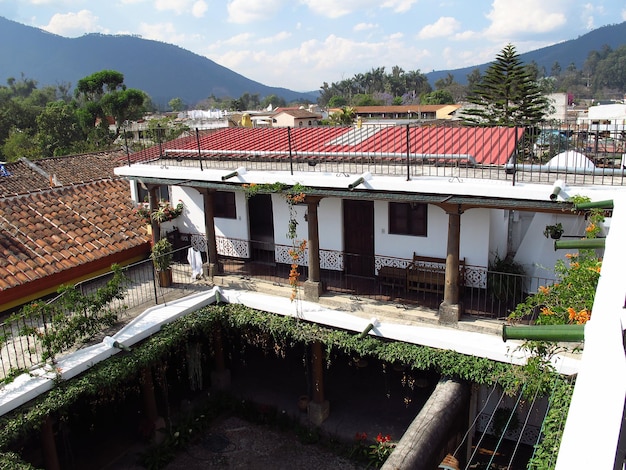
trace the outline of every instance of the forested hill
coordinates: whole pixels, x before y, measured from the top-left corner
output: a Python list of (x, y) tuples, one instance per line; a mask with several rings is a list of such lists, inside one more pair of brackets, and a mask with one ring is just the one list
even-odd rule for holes
[[(545, 68), (548, 76), (553, 66), (557, 61), (563, 71), (572, 63), (580, 70), (591, 51), (601, 51), (606, 44), (612, 49), (616, 49), (621, 46), (626, 44), (626, 21), (618, 24), (601, 27), (577, 38), (526, 53), (520, 54), (520, 58), (523, 63), (529, 63), (533, 61), (538, 64), (539, 68)], [(477, 68), (482, 72), (487, 69), (490, 63), (457, 69), (442, 71), (435, 71), (425, 74), (431, 84), (440, 79), (446, 77), (448, 73), (452, 74), (456, 82), (463, 84), (467, 84), (467, 75)]]
[[(257, 94), (262, 98), (273, 94), (283, 98), (288, 102), (299, 100), (317, 101), (318, 91), (298, 92), (282, 88), (268, 86), (249, 79), (206, 58), (176, 46), (132, 36), (91, 34), (76, 38), (66, 38), (56, 35), (0, 17), (0, 83), (5, 83), (8, 77), (35, 79), (40, 87), (68, 83), (73, 86), (82, 78), (104, 69), (111, 69), (121, 72), (128, 87), (141, 89), (149, 94), (155, 104), (165, 110), (169, 100), (178, 96), (188, 105), (193, 105), (210, 96), (238, 98), (245, 93)], [(549, 74), (556, 61), (564, 71), (572, 62), (580, 71), (590, 51), (601, 51), (605, 44), (614, 49), (626, 43), (626, 22), (599, 28), (575, 39), (519, 55), (524, 63), (535, 62)], [(428, 72), (423, 71), (431, 85), (451, 73), (457, 83), (466, 84), (468, 75), (477, 68), (484, 72), (489, 63), (459, 69)], [(363, 64), (363, 73), (381, 64)], [(415, 64), (414, 70), (420, 70), (419, 64)]]
[(251, 80), (199, 55), (173, 45), (132, 36), (91, 34), (76, 38), (66, 38), (56, 35), (0, 17), (0, 83), (5, 83), (8, 77), (19, 78), (23, 75), (38, 82), (39, 86), (55, 85), (65, 83), (75, 86), (78, 80), (103, 69), (111, 69), (123, 73), (127, 87), (140, 89), (148, 93), (156, 105), (164, 109), (172, 98), (179, 97), (187, 104), (192, 105), (210, 96), (239, 98), (243, 93), (258, 94), (262, 98), (273, 94), (284, 98), (287, 102), (306, 99), (315, 103), (317, 93), (302, 93), (282, 88), (268, 86)]

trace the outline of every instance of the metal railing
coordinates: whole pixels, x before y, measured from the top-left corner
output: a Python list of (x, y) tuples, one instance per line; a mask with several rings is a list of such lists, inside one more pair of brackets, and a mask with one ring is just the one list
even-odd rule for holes
[[(42, 364), (45, 351), (41, 338), (53, 328), (52, 315), (61, 315), (69, 317), (79, 314), (85, 316), (85, 312), (68, 311), (63, 302), (63, 294), (48, 300), (40, 300), (35, 303), (44, 303), (46, 308), (35, 310), (36, 314), (30, 314), (23, 310), (14, 313), (0, 323), (0, 381), (19, 371), (25, 370)], [(117, 322), (123, 323), (150, 306), (163, 303), (174, 298), (178, 298), (203, 288), (191, 278), (191, 268), (182, 258), (188, 247), (173, 251), (174, 259), (179, 261), (173, 263), (172, 268), (173, 284), (169, 287), (161, 287), (155, 275), (153, 263), (150, 259), (135, 263), (121, 268), (124, 278), (122, 295), (109, 301), (102, 309), (115, 316)], [(86, 296), (95, 293), (112, 279), (113, 271), (76, 284), (73, 289)], [(60, 354), (76, 349), (89, 342), (91, 338), (83, 337), (80, 344), (67, 345)]]
[[(410, 263), (410, 259), (381, 256), (370, 257), (330, 250), (320, 250), (320, 257), (322, 264), (321, 279), (326, 295), (348, 295), (355, 299), (363, 297), (394, 303), (399, 308), (423, 307), (437, 310), (443, 299), (443, 285), (427, 278), (423, 279), (424, 289), (409, 289), (401, 274)], [(124, 267), (122, 271), (126, 279), (123, 295), (110, 301), (106, 306), (107, 311), (115, 313), (118, 322), (124, 322), (152, 305), (159, 304), (207, 288), (206, 283), (198, 283), (192, 278), (191, 269), (185, 258), (186, 247), (173, 252), (173, 284), (169, 287), (161, 287), (156, 278), (152, 260), (147, 260)], [(466, 314), (494, 319), (507, 317), (516, 306), (541, 285), (550, 285), (553, 280), (491, 271), (485, 267), (465, 266), (465, 285), (461, 286), (460, 294)], [(52, 325), (51, 317), (43, 315), (35, 316), (24, 313), (17, 313), (0, 323), (0, 381), (18, 372), (43, 364), (44, 348), (36, 331), (43, 333)], [(288, 252), (291, 246), (241, 240), (227, 240), (237, 249), (247, 251), (245, 258), (221, 255), (219, 261), (224, 274), (246, 281), (259, 280), (288, 287), (291, 262)], [(94, 293), (112, 278), (111, 272), (75, 285), (75, 289), (86, 295)], [(377, 274), (384, 265), (397, 268), (400, 275), (395, 282), (386, 282)], [(346, 269), (346, 260), (355, 269), (372, 268), (369, 275), (350, 274)], [(299, 269), (301, 283), (309, 277), (305, 255)], [(49, 315), (73, 315), (77, 313), (53, 308), (41, 311)], [(89, 343), (93, 338), (83, 338), (81, 343), (69, 346), (61, 352), (68, 352)], [(258, 286), (237, 283), (238, 288), (256, 290)], [(46, 302), (50, 306), (61, 303), (58, 296)]]
[[(443, 300), (444, 288), (439, 279), (423, 279), (424, 288), (407, 288), (406, 277), (402, 277), (403, 272), (412, 260), (407, 258), (399, 258), (384, 256), (366, 256), (331, 250), (320, 250), (321, 267), (320, 278), (327, 295), (340, 294), (393, 302), (399, 307), (408, 308), (415, 306), (437, 309)], [(553, 284), (553, 279), (492, 271), (486, 267), (467, 265), (465, 269), (465, 284), (460, 289), (461, 300), (466, 314), (494, 319), (507, 317), (528, 295), (536, 292), (538, 287)], [(221, 256), (220, 261), (224, 274), (238, 277), (244, 281), (259, 279), (276, 285), (289, 286), (290, 260), (285, 255), (292, 246), (241, 240), (234, 245), (250, 247), (246, 257)], [(377, 274), (383, 266), (390, 266), (398, 269), (399, 276), (395, 280), (383, 279)], [(346, 269), (347, 258), (352, 266), (371, 268), (368, 275), (350, 274)], [(306, 253), (299, 268), (301, 282), (309, 278)], [(245, 282), (240, 285), (245, 288)]]
[[(438, 133), (425, 133), (434, 128), (426, 123), (418, 125), (395, 126), (365, 125), (361, 128), (342, 128), (346, 132), (333, 140), (323, 132), (311, 136), (321, 141), (313, 143), (296, 135), (302, 129), (274, 128), (258, 137), (269, 150), (251, 148), (249, 143), (236, 141), (243, 138), (233, 133), (233, 140), (219, 148), (203, 149), (199, 140), (189, 138), (186, 146), (176, 141), (161, 143), (158, 150), (138, 152), (138, 163), (176, 166), (232, 170), (242, 166), (249, 170), (316, 172), (339, 174), (356, 174), (368, 172), (374, 175), (394, 175), (409, 178), (425, 176), (507, 180), (514, 186), (518, 181), (551, 184), (558, 178), (569, 184), (625, 185), (626, 179), (626, 131), (618, 124), (605, 126), (599, 131), (583, 125), (548, 123), (536, 128), (517, 128), (514, 136), (503, 137), (499, 132), (484, 133), (484, 128), (464, 128), (457, 123), (437, 124)], [(358, 146), (364, 139), (372, 139), (372, 151)], [(454, 131), (460, 128), (466, 129), (464, 135)], [(414, 131), (419, 127), (424, 128), (424, 133)], [(476, 152), (482, 152), (481, 158), (477, 158)]]

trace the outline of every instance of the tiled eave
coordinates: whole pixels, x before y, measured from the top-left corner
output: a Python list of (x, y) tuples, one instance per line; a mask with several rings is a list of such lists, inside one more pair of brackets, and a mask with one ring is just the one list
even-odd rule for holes
[(150, 241), (141, 219), (133, 210), (128, 183), (121, 178), (117, 178), (55, 188), (0, 199), (0, 310), (5, 310), (7, 306), (37, 295), (45, 295), (62, 283), (74, 281), (107, 268), (114, 263), (120, 264), (149, 253)]
[[(355, 190), (317, 187), (308, 187), (307, 195), (314, 196), (370, 200), (381, 200), (395, 202), (411, 202), (431, 204), (442, 204), (463, 206), (463, 210), (474, 208), (503, 209), (552, 213), (568, 212), (573, 208), (571, 203), (549, 200), (549, 190), (546, 189), (546, 200), (536, 200), (520, 198), (484, 197), (473, 195), (457, 195), (442, 193), (438, 194), (422, 193), (411, 193), (400, 191)], [(158, 185), (181, 186), (211, 189), (219, 191), (245, 191), (241, 184), (226, 183), (198, 180), (180, 180), (168, 178), (140, 177), (140, 181), (147, 185)]]

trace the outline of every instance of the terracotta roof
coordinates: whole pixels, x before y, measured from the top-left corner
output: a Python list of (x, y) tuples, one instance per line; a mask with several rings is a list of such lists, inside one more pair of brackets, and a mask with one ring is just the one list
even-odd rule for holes
[(40, 290), (43, 284), (56, 287), (62, 282), (67, 282), (94, 271), (96, 265), (103, 269), (114, 262), (118, 263), (140, 253), (148, 254), (150, 240), (140, 218), (133, 210), (128, 182), (122, 179), (105, 179), (89, 183), (60, 187), (0, 199), (0, 305), (16, 299), (15, 289), (22, 288), (22, 294)]
[(45, 188), (50, 186), (49, 178), (37, 167), (33, 167), (26, 161), (21, 160), (16, 162), (9, 162), (4, 165), (7, 175), (5, 176), (0, 175), (0, 196), (19, 194), (25, 193), (34, 190)]
[(104, 178), (115, 178), (113, 169), (118, 166), (120, 158), (124, 158), (126, 154), (121, 150), (116, 151), (91, 153), (49, 158), (35, 161), (33, 162), (48, 174), (56, 179), (58, 185), (63, 185), (93, 181)]
[(24, 159), (4, 164), (7, 176), (0, 176), (0, 197), (19, 194), (46, 189), (52, 187), (98, 180), (104, 178), (116, 178), (112, 169), (120, 165), (120, 159), (125, 158), (125, 152), (120, 150), (116, 151), (92, 153), (50, 158), (31, 161)]
[[(348, 127), (314, 127), (292, 128), (289, 133), (287, 128), (231, 128), (221, 129), (213, 133), (203, 135), (199, 140), (201, 150), (210, 152), (206, 158), (223, 156), (249, 158), (250, 152), (267, 153), (267, 158), (271, 158), (271, 151), (285, 155), (290, 151), (302, 158), (306, 158), (308, 154), (323, 152), (331, 158), (333, 153), (349, 153), (353, 157), (358, 157), (359, 153), (379, 153), (383, 155), (396, 154), (399, 158), (407, 153), (407, 126), (385, 126), (381, 127), (363, 126), (362, 128)], [(514, 128), (494, 127), (410, 127), (408, 136), (410, 144), (408, 151), (413, 154), (430, 155), (471, 155), (477, 163), (503, 165), (508, 162), (515, 149), (516, 133), (520, 137), (524, 134)], [(195, 136), (175, 140), (162, 144), (161, 148), (164, 154), (195, 158), (198, 146)], [(160, 146), (155, 146), (131, 155), (131, 161), (145, 161), (159, 158)]]

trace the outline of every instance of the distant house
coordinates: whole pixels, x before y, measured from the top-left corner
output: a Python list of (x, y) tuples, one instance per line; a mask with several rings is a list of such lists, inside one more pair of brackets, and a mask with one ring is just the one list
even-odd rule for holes
[(323, 117), (319, 114), (314, 113), (304, 109), (289, 109), (279, 108), (276, 113), (272, 115), (273, 127), (313, 127), (318, 125), (318, 121)]
[[(450, 105), (425, 105), (414, 104), (410, 105), (386, 106), (361, 106), (353, 107), (356, 117), (365, 120), (408, 120), (412, 121), (437, 120), (449, 120), (454, 118), (456, 112), (461, 106), (456, 104)], [(340, 108), (329, 109), (329, 115), (341, 110)]]
[(139, 216), (134, 213), (128, 183), (113, 175), (113, 167), (119, 164), (120, 152), (113, 152), (44, 159), (33, 162), (23, 159), (17, 162), (4, 164), (4, 171), (0, 179), (0, 311), (6, 311), (29, 301), (55, 292), (62, 284), (71, 284), (109, 270), (112, 263), (123, 264), (145, 258), (150, 251), (150, 238)]

